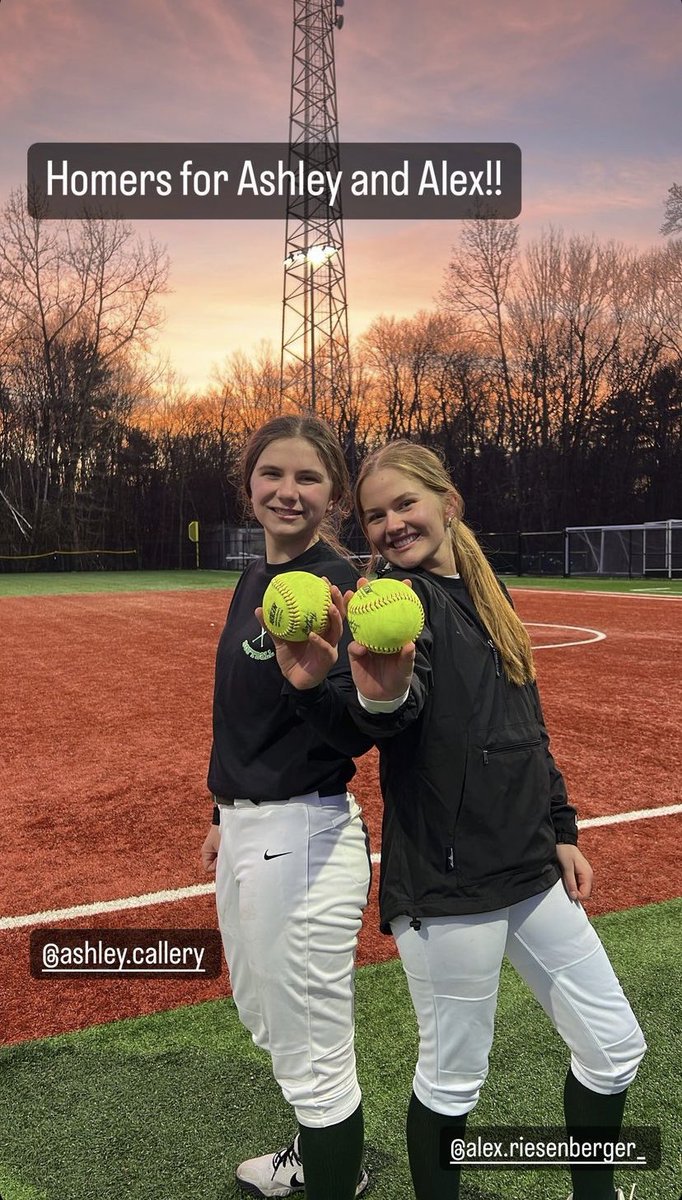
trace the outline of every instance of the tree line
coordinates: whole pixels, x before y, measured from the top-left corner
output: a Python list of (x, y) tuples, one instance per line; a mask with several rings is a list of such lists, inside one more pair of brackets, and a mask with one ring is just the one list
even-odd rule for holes
[[(682, 239), (643, 251), (550, 229), (522, 248), (516, 221), (463, 222), (433, 310), (403, 319), (380, 315), (353, 345), (350, 393), (319, 404), (319, 412), (334, 424), (353, 474), (368, 451), (389, 438), (406, 437), (425, 442), (442, 452), (465, 499), (469, 519), (478, 531), (553, 530), (568, 525), (634, 523), (682, 516)], [(279, 358), (267, 345), (252, 355), (228, 354), (202, 394), (188, 394), (170, 370), (154, 365), (154, 347), (169, 270), (167, 255), (154, 241), (142, 241), (127, 224), (114, 221), (54, 222), (28, 217), (23, 195), (16, 193), (5, 207), (0, 233), (0, 570), (14, 557), (62, 550), (85, 551), (136, 549), (145, 566), (175, 566), (186, 559), (188, 522), (242, 524), (245, 517), (235, 474), (243, 440), (266, 417), (280, 411)]]

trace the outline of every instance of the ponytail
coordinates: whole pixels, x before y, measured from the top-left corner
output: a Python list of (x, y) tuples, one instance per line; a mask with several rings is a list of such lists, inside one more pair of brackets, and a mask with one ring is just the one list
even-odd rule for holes
[(522, 685), (535, 679), (536, 673), (529, 635), (524, 625), (502, 592), (500, 585), (474, 534), (460, 518), (452, 523), (451, 532), (454, 555), (458, 570), (479, 615), (501, 657), (506, 677), (515, 684)]

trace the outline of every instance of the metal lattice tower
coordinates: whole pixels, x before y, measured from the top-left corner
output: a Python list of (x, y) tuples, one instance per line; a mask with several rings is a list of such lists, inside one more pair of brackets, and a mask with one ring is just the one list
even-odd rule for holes
[[(330, 205), (327, 196), (294, 195), (290, 187), (287, 202), (281, 368), (281, 397), (334, 419), (349, 392), (349, 351), (341, 195)], [(305, 170), (329, 171), (336, 177), (340, 169), (334, 50), (334, 31), (341, 28), (344, 18), (337, 13), (345, 0), (294, 0), (294, 25), (288, 167), (297, 177), (302, 162)]]

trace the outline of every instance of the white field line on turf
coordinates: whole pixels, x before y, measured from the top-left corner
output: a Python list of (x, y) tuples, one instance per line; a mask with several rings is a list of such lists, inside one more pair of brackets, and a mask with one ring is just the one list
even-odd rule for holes
[(565, 630), (588, 633), (590, 637), (583, 639), (551, 644), (541, 644), (533, 647), (533, 652), (546, 649), (555, 648), (562, 648), (581, 645), (590, 644), (601, 640), (605, 640), (607, 635), (603, 632), (585, 627), (578, 627), (570, 625), (561, 625), (553, 623), (525, 622), (527, 628), (539, 628)]
[(597, 596), (644, 599), (651, 598), (678, 601), (682, 600), (682, 593), (672, 594), (661, 594), (657, 591), (650, 591), (644, 594), (635, 591), (627, 592), (610, 591), (593, 589), (564, 589), (545, 587), (527, 587), (512, 584), (508, 586), (512, 593), (521, 592), (548, 595), (557, 595), (577, 597), (587, 595), (593, 597)]
[[(73, 907), (0, 918), (0, 931), (42, 924), (48, 924), (102, 914), (180, 901), (184, 899), (211, 894), (215, 891), (215, 883), (204, 883), (173, 890), (168, 890), (115, 900), (90, 903)], [(663, 817), (682, 813), (682, 804), (627, 812), (586, 819), (578, 822), (579, 828), (584, 829)], [(380, 863), (380, 854), (375, 853), (371, 855), (372, 864)]]

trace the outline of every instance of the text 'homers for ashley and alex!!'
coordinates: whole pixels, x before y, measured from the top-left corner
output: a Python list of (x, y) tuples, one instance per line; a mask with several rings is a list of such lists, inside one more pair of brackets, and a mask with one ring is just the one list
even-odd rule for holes
[(342, 205), (345, 218), (445, 219), (517, 217), (521, 206), (521, 152), (514, 143), (348, 144), (340, 147), (309, 147), (307, 152), (289, 153), (288, 148), (272, 144), (145, 144), (139, 143), (43, 144), (31, 146), (28, 156), (29, 206), (34, 214), (47, 217), (106, 216), (165, 218), (282, 218), (282, 203), (298, 200), (332, 210)]
[[(70, 170), (68, 159), (47, 162), (47, 196), (131, 196), (153, 194), (163, 197), (172, 195), (174, 184), (170, 170), (142, 170), (139, 176), (134, 170), (124, 170), (119, 175), (113, 170), (95, 169), (88, 174), (82, 170)], [(328, 197), (331, 206), (337, 203), (344, 172), (309, 168), (301, 161), (292, 169), (280, 160), (276, 168), (257, 171), (251, 159), (245, 159), (236, 182), (236, 195), (249, 197), (296, 196)], [(436, 162), (426, 159), (416, 189), (416, 195), (501, 196), (501, 160), (487, 160), (485, 170), (451, 170), (447, 159)], [(350, 174), (350, 193), (354, 196), (388, 196), (405, 197), (410, 194), (410, 162), (405, 158), (402, 166), (389, 173), (386, 169), (356, 170)], [(208, 170), (196, 167), (191, 159), (183, 161), (179, 181), (182, 197), (217, 195), (230, 184), (230, 172), (223, 168)]]

